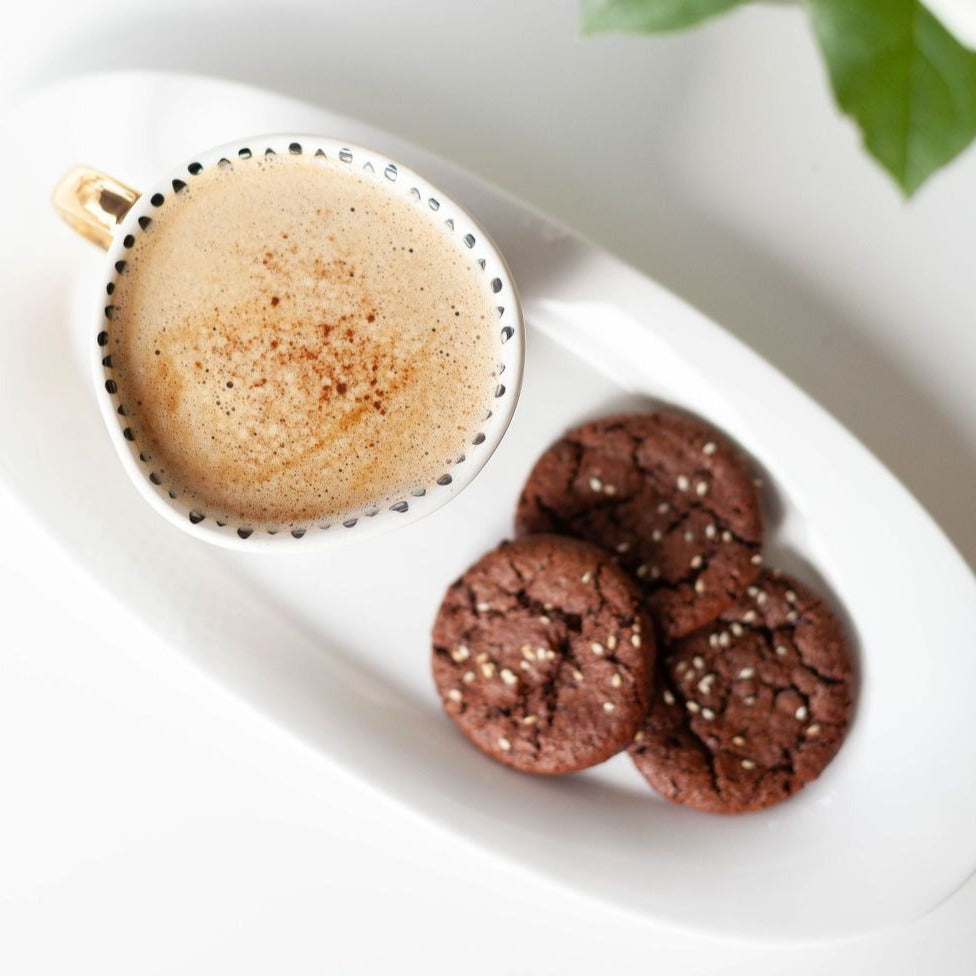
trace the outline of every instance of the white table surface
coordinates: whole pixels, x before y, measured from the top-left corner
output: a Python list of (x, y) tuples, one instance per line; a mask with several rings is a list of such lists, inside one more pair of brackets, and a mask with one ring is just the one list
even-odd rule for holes
[[(781, 367), (853, 429), (919, 495), (972, 565), (976, 563), (976, 273), (976, 151), (970, 151), (907, 204), (858, 147), (855, 131), (836, 116), (800, 10), (764, 7), (744, 10), (688, 35), (652, 40), (576, 38), (574, 3), (450, 0), (249, 4), (36, 0), (7, 11), (0, 37), (0, 98), (74, 72), (114, 67), (187, 69), (262, 84), (369, 120), (457, 161), (606, 244), (705, 310)], [(722, 945), (599, 908), (470, 849), (353, 782), (200, 675), (99, 591), (0, 487), (4, 539), (0, 568), (0, 973), (577, 973), (626, 968), (667, 973), (973, 973), (976, 957), (969, 932), (976, 909), (975, 880), (929, 916), (907, 927), (842, 945), (786, 949)]]

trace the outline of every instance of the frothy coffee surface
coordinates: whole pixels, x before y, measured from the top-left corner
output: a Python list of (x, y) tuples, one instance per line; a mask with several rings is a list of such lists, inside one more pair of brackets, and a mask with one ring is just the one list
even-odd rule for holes
[(164, 484), (206, 515), (242, 524), (295, 525), (329, 520), (401, 497), (441, 475), (468, 447), (487, 411), (495, 381), (494, 308), (483, 274), (450, 234), (373, 179), (327, 159), (278, 155), (203, 170), (181, 192), (171, 194), (129, 252), (114, 295), (110, 339), (114, 379), (139, 446)]

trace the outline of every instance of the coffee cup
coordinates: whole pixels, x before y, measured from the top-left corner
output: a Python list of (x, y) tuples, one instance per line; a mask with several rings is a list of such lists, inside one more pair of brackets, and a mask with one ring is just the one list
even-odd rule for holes
[(522, 377), (525, 334), (519, 297), (505, 261), (482, 227), (453, 200), (410, 169), (375, 151), (327, 137), (288, 134), (255, 136), (196, 154), (141, 193), (97, 170), (77, 166), (56, 186), (53, 203), (67, 223), (107, 251), (91, 328), (91, 352), (101, 413), (123, 467), (147, 502), (169, 522), (197, 538), (225, 547), (268, 550), (337, 546), (416, 521), (446, 504), (474, 479), (500, 442), (514, 414)]

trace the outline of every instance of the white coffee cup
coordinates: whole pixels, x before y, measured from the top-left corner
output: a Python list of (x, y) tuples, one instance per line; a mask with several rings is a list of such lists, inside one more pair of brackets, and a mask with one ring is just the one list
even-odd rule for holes
[[(372, 536), (419, 519), (441, 507), (474, 479), (500, 442), (514, 414), (522, 379), (524, 351), (524, 324), (518, 295), (506, 262), (481, 226), (453, 200), (408, 168), (375, 151), (327, 137), (298, 134), (276, 134), (241, 139), (200, 153), (164, 176), (143, 194), (88, 166), (71, 169), (54, 190), (53, 203), (60, 215), (86, 238), (108, 250), (91, 331), (92, 360), (101, 412), (125, 471), (150, 505), (172, 524), (198, 538), (224, 547), (281, 551), (312, 546), (331, 547)], [(433, 481), (388, 504), (346, 514), (341, 521), (292, 530), (218, 521), (195, 508), (160, 478), (128, 426), (106, 348), (111, 328), (112, 294), (127, 252), (152, 220), (164, 216), (166, 200), (209, 167), (267, 152), (300, 154), (340, 161), (411, 203), (418, 211), (455, 234), (479, 274), (484, 276), (496, 298), (495, 348), (499, 378), (483, 424), (460, 460)]]

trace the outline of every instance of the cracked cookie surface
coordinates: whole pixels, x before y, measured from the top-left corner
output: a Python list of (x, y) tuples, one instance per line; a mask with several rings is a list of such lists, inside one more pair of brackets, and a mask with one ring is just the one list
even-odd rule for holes
[(787, 798), (821, 773), (841, 746), (849, 721), (852, 697), (852, 659), (841, 625), (824, 602), (806, 587), (784, 575), (764, 572), (741, 601), (710, 625), (662, 649), (657, 688), (645, 722), (630, 750), (631, 759), (653, 788), (673, 802), (712, 812), (737, 813), (762, 809)]
[(475, 746), (500, 762), (528, 773), (559, 774), (589, 768), (627, 747), (642, 724), (649, 702), (654, 660), (654, 633), (635, 585), (601, 548), (572, 539), (540, 534), (500, 546), (475, 563), (447, 591), (433, 627), (433, 676), (446, 712)]
[(758, 491), (744, 457), (725, 437), (704, 423), (669, 411), (608, 417), (575, 429), (551, 446), (536, 463), (521, 494), (516, 513), (516, 533), (552, 532), (590, 541), (605, 547), (638, 582), (663, 636), (680, 637), (713, 619), (742, 594), (760, 572), (762, 529)]

